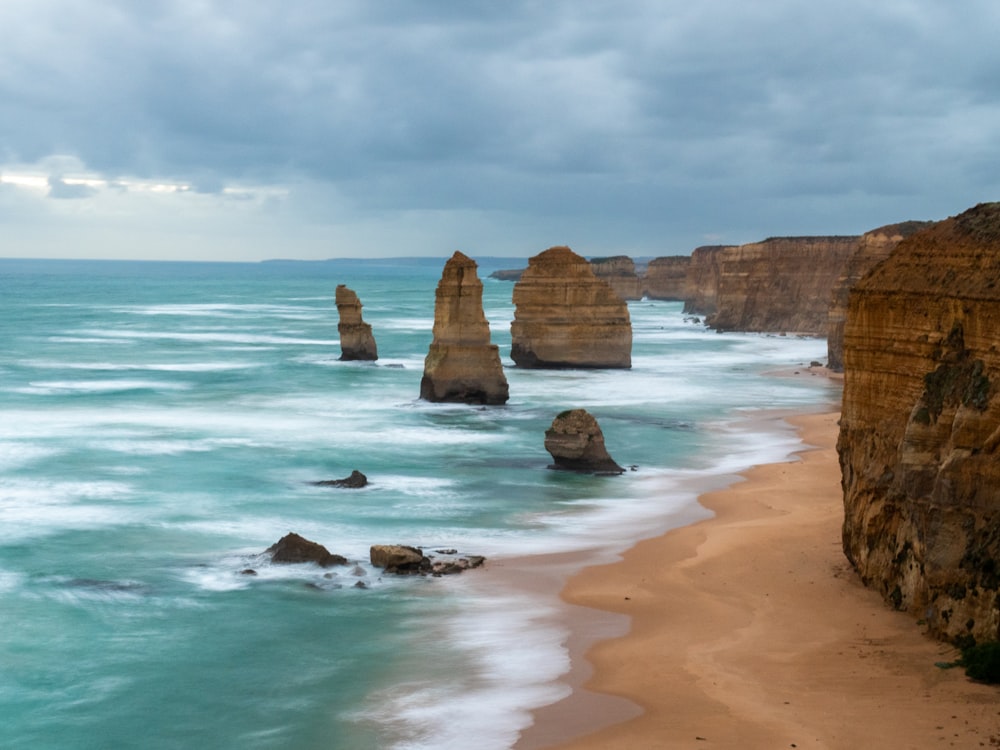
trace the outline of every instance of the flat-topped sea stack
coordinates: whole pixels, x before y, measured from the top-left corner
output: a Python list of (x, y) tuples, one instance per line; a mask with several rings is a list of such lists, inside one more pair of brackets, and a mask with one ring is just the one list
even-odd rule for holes
[(596, 419), (584, 409), (574, 409), (563, 412), (556, 416), (545, 435), (545, 447), (552, 457), (554, 462), (550, 468), (597, 474), (621, 474), (625, 470), (615, 462), (607, 452), (603, 433)]
[(859, 236), (838, 237), (781, 237), (723, 249), (718, 258), (719, 275), (716, 311), (707, 317), (706, 324), (719, 331), (794, 333), (825, 336), (828, 328), (828, 311), (833, 287), (841, 275), (846, 261), (857, 246)]
[(688, 286), (688, 273), (692, 260), (691, 256), (667, 256), (655, 258), (650, 261), (641, 280), (642, 296), (655, 300), (683, 301), (686, 297)]
[(700, 246), (694, 250), (689, 261), (684, 296), (684, 313), (700, 315), (711, 315), (717, 311), (720, 271), (719, 265), (721, 254), (732, 246)]
[(342, 284), (336, 287), (335, 300), (339, 316), (338, 328), (342, 353), (340, 359), (346, 361), (373, 361), (378, 359), (377, 347), (370, 324), (364, 322), (362, 318), (362, 306), (356, 293)]
[(924, 620), (932, 634), (961, 643), (1000, 639), (1000, 294), (1000, 203), (983, 204), (903, 239), (889, 257), (873, 268), (851, 291), (844, 337), (845, 382), (838, 449), (843, 473), (844, 505), (843, 545), (845, 553), (866, 584), (878, 590), (891, 604)]
[(631, 368), (632, 329), (627, 305), (606, 282), (598, 278), (587, 261), (567, 247), (553, 247), (533, 257), (513, 290), (514, 318), (511, 324), (512, 345), (511, 357), (519, 367), (529, 368)]
[(917, 221), (910, 221), (881, 227), (865, 233), (859, 240), (857, 247), (848, 260), (840, 277), (835, 284), (828, 313), (828, 366), (833, 372), (843, 372), (843, 338), (850, 292), (854, 285), (877, 264), (889, 256), (901, 240), (922, 229), (929, 227), (933, 222)]
[(624, 300), (638, 300), (642, 298), (642, 285), (632, 258), (623, 255), (600, 258), (594, 258), (589, 261), (592, 269), (597, 277), (607, 282), (620, 298)]
[(483, 285), (477, 274), (477, 263), (460, 252), (456, 252), (445, 264), (436, 292), (433, 338), (425, 363), (419, 397), (429, 401), (497, 405), (506, 403), (509, 397), (509, 389), (500, 359), (498, 347), (490, 343), (490, 329), (484, 313), (482, 299)]

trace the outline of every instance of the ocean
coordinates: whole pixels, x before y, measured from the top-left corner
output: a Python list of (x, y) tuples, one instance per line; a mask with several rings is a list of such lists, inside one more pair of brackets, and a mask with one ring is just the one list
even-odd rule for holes
[[(754, 464), (785, 459), (800, 446), (792, 429), (758, 417), (784, 409), (818, 410), (837, 399), (837, 388), (802, 367), (825, 357), (824, 340), (714, 332), (682, 313), (680, 302), (629, 302), (634, 332), (632, 370), (518, 370), (509, 358), (512, 284), (486, 278), (490, 271), (525, 261), (481, 259), (485, 310), (510, 383), (510, 402), (501, 407), (430, 404), (417, 399), (443, 258), (246, 264), (0, 260), (0, 747), (74, 750), (118, 748), (309, 749), (503, 750), (531, 720), (530, 709), (565, 696), (567, 626), (555, 616), (556, 598), (490, 573), (490, 565), (523, 556), (573, 552), (608, 561), (637, 540), (704, 514), (695, 503), (696, 488)], [(600, 422), (611, 456), (632, 470), (619, 477), (582, 476), (549, 470), (543, 433), (558, 412), (586, 407)], [(389, 577), (368, 564), (369, 545), (399, 543), (487, 556), (486, 569), (441, 578)], [(341, 362), (333, 289), (341, 282), (357, 291), (381, 357), (376, 363)], [(339, 568), (271, 564), (263, 550), (292, 530), (351, 560)], [(317, 486), (311, 482), (346, 477), (357, 468), (371, 484), (358, 491)]]

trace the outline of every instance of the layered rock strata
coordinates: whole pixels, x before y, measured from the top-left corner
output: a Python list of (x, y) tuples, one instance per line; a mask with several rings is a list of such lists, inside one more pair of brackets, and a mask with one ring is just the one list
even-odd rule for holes
[(483, 310), (482, 297), (483, 286), (477, 274), (477, 263), (460, 252), (456, 252), (446, 263), (436, 291), (433, 337), (425, 363), (420, 389), (420, 398), (436, 402), (454, 402), (495, 405), (506, 403), (509, 396), (509, 388), (500, 359), (498, 347), (490, 343), (490, 329)]
[(342, 353), (340, 359), (346, 361), (373, 361), (378, 359), (377, 347), (370, 324), (364, 322), (362, 318), (362, 306), (356, 293), (342, 284), (336, 287), (335, 300), (339, 316), (338, 328)]
[(513, 291), (515, 311), (511, 327), (512, 342), (511, 357), (519, 367), (530, 368), (631, 368), (632, 329), (627, 305), (606, 282), (598, 278), (587, 261), (567, 247), (553, 247), (533, 257)]
[(771, 238), (760, 242), (722, 249), (718, 256), (718, 286), (715, 312), (707, 315), (706, 324), (720, 331), (781, 332), (826, 335), (828, 321), (828, 311), (832, 290), (848, 258), (857, 246), (858, 236), (843, 237), (791, 237)]
[(562, 412), (556, 416), (545, 435), (545, 447), (552, 457), (554, 463), (550, 468), (576, 471), (585, 473), (620, 474), (625, 470), (613, 460), (606, 449), (603, 433), (596, 419), (584, 409), (575, 409)]
[(922, 229), (929, 227), (933, 222), (909, 221), (877, 228), (862, 235), (855, 250), (851, 255), (834, 287), (828, 312), (827, 338), (828, 342), (828, 366), (833, 372), (843, 372), (843, 338), (850, 292), (854, 285), (877, 264), (889, 256), (901, 240)]
[(875, 267), (851, 290), (844, 336), (845, 385), (838, 450), (843, 473), (844, 507), (843, 543), (845, 553), (863, 579), (896, 607), (925, 619), (931, 633), (960, 642), (1000, 638), (1000, 402), (1000, 204), (982, 204), (902, 240), (890, 256)]
[(655, 258), (650, 261), (641, 280), (642, 295), (650, 299), (661, 300), (680, 301), (686, 299), (688, 286), (688, 272), (691, 265), (692, 256), (669, 256)]
[(591, 267), (597, 277), (607, 282), (619, 297), (624, 300), (637, 300), (642, 298), (642, 283), (636, 271), (636, 267), (633, 259), (627, 256), (621, 255), (604, 258), (595, 258), (590, 260)]
[(732, 246), (702, 246), (695, 249), (692, 253), (688, 268), (684, 296), (684, 313), (699, 315), (711, 315), (717, 311), (720, 270), (719, 266), (721, 253)]

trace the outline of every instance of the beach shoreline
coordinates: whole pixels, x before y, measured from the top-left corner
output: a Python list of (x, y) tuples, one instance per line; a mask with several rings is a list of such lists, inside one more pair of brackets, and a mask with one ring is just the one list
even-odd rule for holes
[(585, 622), (592, 611), (627, 619), (627, 632), (606, 635), (585, 625), (567, 644), (574, 667), (566, 681), (573, 693), (563, 700), (534, 712), (534, 725), (523, 731), (516, 750), (551, 749), (733, 747), (749, 748), (1000, 747), (1000, 695), (996, 688), (970, 682), (959, 669), (943, 670), (934, 664), (955, 659), (955, 649), (926, 637), (912, 616), (891, 610), (875, 593), (862, 587), (840, 549), (840, 473), (835, 449), (838, 413), (800, 414), (789, 419), (805, 445), (790, 461), (759, 465), (740, 473), (744, 480), (700, 496), (698, 501), (715, 515), (636, 543), (618, 562), (588, 566), (570, 577), (561, 594), (562, 601)]

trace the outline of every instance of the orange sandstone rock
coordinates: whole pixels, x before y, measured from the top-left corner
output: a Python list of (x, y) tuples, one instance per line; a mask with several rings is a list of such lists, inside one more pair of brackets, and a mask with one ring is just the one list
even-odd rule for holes
[(364, 322), (362, 318), (362, 306), (356, 293), (342, 284), (336, 287), (335, 300), (339, 316), (338, 330), (340, 337), (342, 353), (341, 360), (349, 361), (356, 360), (378, 360), (377, 346), (372, 331), (371, 325)]
[(686, 298), (688, 272), (691, 265), (692, 256), (667, 256), (655, 258), (650, 261), (641, 281), (642, 289), (642, 294), (650, 299), (680, 301)]
[(421, 399), (438, 402), (457, 402), (496, 405), (506, 403), (509, 396), (509, 389), (496, 345), (491, 344), (489, 326), (484, 314), (482, 300), (483, 285), (477, 274), (477, 263), (460, 252), (456, 252), (447, 262), (436, 290), (435, 317), (432, 342), (427, 356), (420, 388)]
[(515, 286), (513, 293), (515, 312), (511, 327), (512, 342), (511, 357), (521, 368), (631, 368), (632, 329), (627, 305), (606, 282), (598, 278), (587, 261), (567, 247), (553, 247), (531, 258), (528, 266)]
[(925, 620), (933, 634), (952, 639), (996, 640), (1000, 635), (1000, 330), (1000, 203), (982, 204), (902, 240), (889, 257), (869, 272), (851, 291), (844, 335), (845, 380), (839, 449), (844, 495), (844, 552), (866, 582), (897, 607)]

